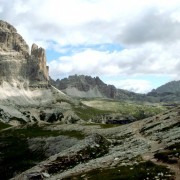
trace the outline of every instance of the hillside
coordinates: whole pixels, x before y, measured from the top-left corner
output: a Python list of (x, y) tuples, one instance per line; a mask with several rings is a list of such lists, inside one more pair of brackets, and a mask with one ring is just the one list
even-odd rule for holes
[(175, 93), (180, 93), (180, 81), (172, 81), (170, 82), (169, 82), (163, 85), (152, 91), (153, 92), (160, 93), (158, 94), (165, 93), (172, 93), (177, 94)]
[(173, 81), (169, 82), (161, 86), (156, 89), (153, 90), (149, 93), (146, 95), (149, 96), (154, 97), (161, 102), (180, 102), (180, 81)]

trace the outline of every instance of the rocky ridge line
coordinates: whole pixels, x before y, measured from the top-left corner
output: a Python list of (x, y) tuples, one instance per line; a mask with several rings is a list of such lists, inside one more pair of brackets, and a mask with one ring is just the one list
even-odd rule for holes
[(62, 91), (68, 95), (73, 97), (88, 98), (92, 98), (99, 97), (115, 99), (128, 100), (145, 100), (146, 98), (146, 96), (145, 95), (136, 93), (121, 89), (117, 89), (116, 87), (112, 85), (108, 85), (103, 82), (99, 77), (94, 77), (82, 75), (75, 75), (59, 80), (58, 78), (55, 82), (53, 79), (50, 79), (51, 84), (58, 88), (58, 89)]

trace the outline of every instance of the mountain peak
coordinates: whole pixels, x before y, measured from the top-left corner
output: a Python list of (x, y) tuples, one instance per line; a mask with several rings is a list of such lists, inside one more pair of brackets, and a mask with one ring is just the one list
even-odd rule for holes
[(0, 51), (3, 52), (10, 52), (12, 51), (19, 52), (24, 55), (27, 56), (29, 55), (29, 48), (27, 44), (20, 34), (18, 34), (16, 29), (13, 26), (6, 22), (1, 20), (0, 23)]
[(31, 54), (29, 54), (29, 47), (23, 38), (12, 25), (4, 21), (0, 20), (0, 66), (1, 70), (0, 75), (0, 80), (1, 82), (5, 81), (10, 83), (19, 82), (24, 82), (29, 81), (30, 85), (46, 84), (47, 86), (49, 78), (48, 69), (49, 69), (46, 65), (46, 57), (45, 50), (42, 48), (38, 48), (37, 44), (33, 44), (31, 50)]
[(17, 31), (12, 25), (5, 21), (1, 20), (0, 21), (0, 28), (5, 29), (6, 29), (6, 31), (14, 32), (18, 32)]

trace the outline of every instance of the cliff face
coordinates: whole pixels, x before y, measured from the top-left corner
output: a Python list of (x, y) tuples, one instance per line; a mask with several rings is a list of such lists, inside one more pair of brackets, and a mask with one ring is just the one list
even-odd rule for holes
[(0, 20), (0, 70), (1, 68), (0, 75), (0, 80), (1, 84), (4, 81), (11, 83), (11, 84), (15, 82), (23, 82), (27, 81), (32, 85), (44, 84), (48, 84), (49, 77), (48, 72), (48, 68), (46, 65), (46, 59), (45, 50), (42, 48), (38, 48), (38, 46), (34, 44), (32, 46), (31, 51), (31, 55), (29, 52), (29, 48), (27, 44), (24, 40), (21, 35), (19, 35), (14, 27), (6, 22)]
[(35, 44), (33, 44), (31, 50), (31, 54), (28, 61), (28, 70), (27, 75), (31, 83), (35, 83), (40, 82), (44, 83), (48, 82), (49, 78), (49, 68), (50, 67), (46, 66), (46, 57), (45, 50), (42, 48), (37, 48), (39, 47)]

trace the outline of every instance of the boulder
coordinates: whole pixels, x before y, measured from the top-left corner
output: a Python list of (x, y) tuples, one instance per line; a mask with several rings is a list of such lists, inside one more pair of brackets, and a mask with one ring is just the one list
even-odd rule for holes
[(49, 112), (45, 111), (41, 111), (40, 114), (40, 120), (49, 122), (53, 123), (51, 122), (62, 121), (60, 120), (64, 117), (63, 113), (57, 110), (54, 110)]

